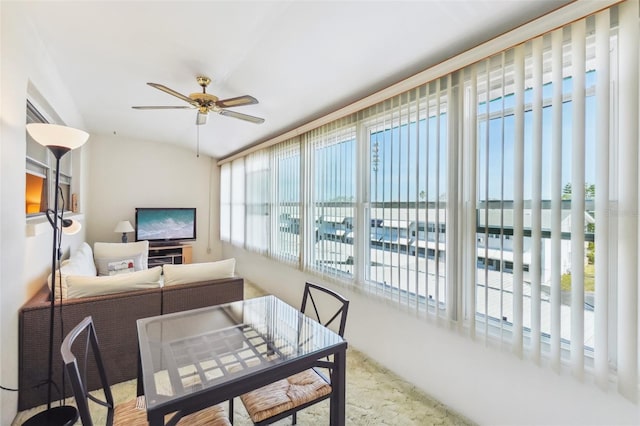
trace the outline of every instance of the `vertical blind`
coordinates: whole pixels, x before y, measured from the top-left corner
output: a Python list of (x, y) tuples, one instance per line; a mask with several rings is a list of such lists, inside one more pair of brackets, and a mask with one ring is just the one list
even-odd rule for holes
[(613, 377), (619, 392), (631, 401), (638, 401), (638, 334), (639, 148), (638, 66), (639, 2), (627, 1), (539, 36), (341, 119), (222, 166), (221, 175), (221, 228), (221, 237), (284, 262), (297, 263), (301, 269), (365, 289), (374, 296), (388, 299), (421, 317), (449, 321), (473, 339), (498, 342), (518, 356), (560, 371), (567, 368), (579, 379), (592, 374), (599, 385), (607, 389)]
[[(511, 341), (513, 352), (539, 363), (544, 357), (556, 371), (566, 362), (575, 376), (581, 379), (587, 370), (594, 373), (598, 384), (607, 388), (610, 374), (615, 372), (620, 393), (636, 402), (638, 390), (638, 221), (638, 2), (627, 2), (544, 35), (476, 64), (468, 83), (476, 113), (468, 115), (476, 122), (478, 150), (478, 173), (467, 177), (477, 184), (476, 206), (478, 217), (476, 300), (479, 312), (486, 313), (485, 336), (491, 323), (500, 328), (501, 339)], [(493, 257), (491, 251), (499, 247), (500, 258)]]
[(269, 166), (270, 165), (268, 152), (264, 151), (258, 151), (247, 156), (245, 160), (246, 186), (246, 240), (245, 244), (246, 248), (260, 253), (266, 253), (268, 249), (269, 227), (270, 222), (269, 217), (269, 199), (270, 195)]
[(245, 240), (245, 158), (240, 158), (231, 162), (231, 192), (230, 196), (231, 202), (230, 207), (231, 227), (230, 225), (231, 235), (231, 242), (238, 246), (244, 246)]
[(614, 310), (617, 314), (617, 366), (619, 391), (630, 399), (638, 400), (638, 365), (639, 361), (638, 342), (638, 295), (638, 243), (640, 239), (638, 233), (638, 191), (640, 190), (638, 182), (638, 149), (640, 112), (638, 102), (640, 96), (638, 80), (639, 63), (638, 42), (640, 38), (638, 21), (639, 1), (627, 1), (619, 6), (619, 39), (617, 45), (617, 71), (619, 76), (616, 107), (617, 127), (613, 133), (615, 141), (617, 135), (617, 154), (612, 171), (617, 172), (617, 193), (611, 194), (611, 200), (614, 205), (611, 214), (617, 218), (617, 241), (610, 241), (609, 244), (617, 244), (617, 299)]
[(352, 118), (345, 118), (311, 131), (305, 135), (305, 167), (303, 191), (305, 227), (303, 235), (313, 237), (304, 239), (304, 268), (325, 277), (352, 277), (354, 272), (353, 237), (353, 225), (355, 221), (356, 185), (356, 136)]
[(220, 171), (220, 237), (222, 241), (231, 242), (231, 163), (222, 164)]
[(362, 133), (369, 155), (361, 160), (367, 165), (367, 178), (363, 198), (367, 207), (365, 222), (369, 228), (364, 270), (365, 283), (371, 293), (383, 295), (400, 303), (411, 305), (419, 311), (430, 311), (438, 315), (446, 311), (447, 295), (446, 276), (446, 198), (448, 194), (447, 181), (448, 83), (446, 79), (429, 83), (361, 112)]

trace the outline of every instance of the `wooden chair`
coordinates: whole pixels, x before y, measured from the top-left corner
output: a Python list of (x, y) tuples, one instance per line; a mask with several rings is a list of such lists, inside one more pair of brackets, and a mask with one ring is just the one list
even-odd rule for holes
[[(89, 400), (107, 408), (106, 426), (119, 425), (135, 426), (142, 425), (148, 425), (144, 400), (144, 395), (115, 407), (113, 398), (100, 352), (97, 337), (91, 316), (87, 316), (68, 333), (61, 345), (61, 353), (66, 370), (71, 382), (76, 403), (83, 426), (90, 426), (94, 425), (89, 408)], [(178, 424), (191, 426), (200, 425), (226, 426), (231, 425), (222, 406), (217, 405), (181, 418)], [(99, 374), (101, 387), (104, 394), (104, 401), (89, 393), (86, 379), (88, 365), (97, 368)], [(80, 337), (78, 346), (84, 345), (84, 351), (79, 361), (72, 352), (75, 340)]]
[[(292, 416), (292, 425), (296, 424), (298, 411), (330, 397), (332, 391), (331, 382), (318, 368), (312, 368), (245, 394), (240, 397), (254, 425), (264, 425), (272, 423), (288, 416)], [(337, 293), (326, 288), (307, 282), (305, 288), (301, 308), (301, 312), (335, 331), (343, 338), (346, 323), (349, 301)], [(329, 377), (333, 373), (330, 368)]]

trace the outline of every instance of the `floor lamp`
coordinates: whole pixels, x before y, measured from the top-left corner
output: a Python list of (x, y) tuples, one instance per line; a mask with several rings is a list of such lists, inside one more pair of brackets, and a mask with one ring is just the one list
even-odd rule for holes
[(28, 133), (35, 141), (49, 149), (56, 158), (54, 209), (47, 209), (47, 217), (53, 228), (53, 244), (51, 266), (51, 273), (52, 279), (50, 309), (47, 395), (47, 410), (36, 414), (25, 422), (25, 426), (46, 425), (73, 425), (78, 418), (78, 413), (76, 408), (72, 406), (63, 406), (51, 407), (51, 394), (53, 379), (53, 355), (55, 296), (57, 277), (56, 271), (60, 256), (60, 250), (61, 232), (72, 233), (79, 231), (79, 223), (64, 219), (59, 204), (60, 159), (68, 152), (83, 145), (89, 137), (88, 133), (77, 129), (53, 124), (41, 123), (31, 123), (26, 125)]

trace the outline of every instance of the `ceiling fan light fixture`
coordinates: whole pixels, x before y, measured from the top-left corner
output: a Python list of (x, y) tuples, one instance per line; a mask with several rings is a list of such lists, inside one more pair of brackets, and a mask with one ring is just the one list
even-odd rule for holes
[(202, 88), (202, 92), (192, 93), (188, 96), (182, 94), (161, 84), (148, 82), (148, 85), (187, 102), (190, 106), (133, 106), (132, 109), (179, 109), (190, 108), (199, 110), (196, 120), (196, 125), (204, 124), (209, 111), (215, 112), (225, 116), (231, 117), (258, 124), (264, 122), (263, 118), (226, 110), (226, 108), (257, 104), (257, 99), (249, 95), (245, 95), (221, 100), (216, 96), (205, 92), (206, 88), (211, 81), (210, 78), (203, 76), (197, 76), (197, 82)]
[(199, 111), (197, 115), (196, 121), (196, 125), (202, 125), (206, 124), (208, 115), (205, 111), (204, 113), (200, 111)]

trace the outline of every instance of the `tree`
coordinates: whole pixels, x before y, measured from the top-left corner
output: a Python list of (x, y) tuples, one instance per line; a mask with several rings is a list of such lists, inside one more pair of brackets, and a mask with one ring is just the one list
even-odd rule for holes
[[(585, 183), (585, 199), (595, 199), (595, 184)], [(571, 199), (572, 191), (572, 184), (568, 181), (563, 188), (562, 193), (562, 199), (567, 200)]]
[[(586, 254), (589, 265), (593, 265), (595, 261), (595, 246), (594, 242), (589, 242), (587, 245), (587, 250)], [(585, 199), (589, 199), (591, 200), (595, 199), (595, 184), (585, 183)], [(567, 200), (571, 200), (572, 190), (572, 186), (569, 181), (563, 188), (562, 199)], [(595, 233), (595, 223), (586, 223), (586, 231), (590, 233)]]
[(572, 190), (572, 186), (570, 182), (563, 187), (562, 195), (562, 199), (564, 200), (568, 200), (571, 199)]

